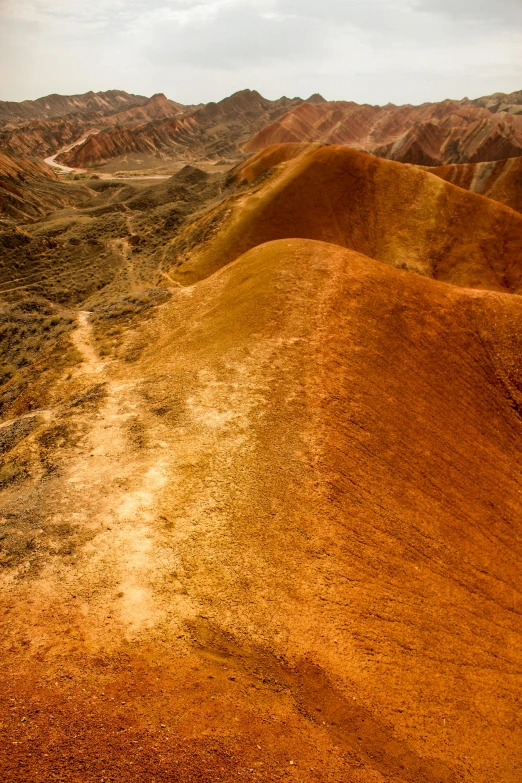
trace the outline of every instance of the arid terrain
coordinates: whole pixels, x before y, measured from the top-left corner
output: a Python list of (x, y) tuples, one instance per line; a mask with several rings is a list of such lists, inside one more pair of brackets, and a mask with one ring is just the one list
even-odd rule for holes
[(343, 101), (327, 101), (316, 93), (307, 99), (283, 97), (271, 102), (254, 90), (243, 90), (216, 103), (185, 106), (158, 93), (150, 98), (113, 90), (76, 96), (51, 95), (36, 101), (0, 102), (0, 150), (6, 154), (44, 158), (55, 154), (57, 163), (75, 169), (113, 172), (167, 169), (170, 174), (184, 164), (230, 166), (275, 143), (303, 143), (342, 144), (382, 157), (407, 163), (429, 166), (497, 161), (520, 156), (522, 152), (522, 94), (518, 92), (507, 95), (498, 94), (474, 100), (446, 101), (415, 106), (375, 106)]
[[(0, 779), (16, 783), (239, 783), (518, 783), (522, 778), (522, 219), (520, 93), (418, 107), (365, 107), (327, 102), (320, 97), (267, 101), (251, 90), (199, 107), (113, 91), (0, 105), (0, 594)], [(71, 172), (58, 173), (42, 161), (55, 156)]]
[[(517, 112), (508, 111), (507, 107), (500, 111), (494, 111), (497, 107), (486, 108), (468, 100), (411, 106), (371, 106), (345, 102), (302, 103), (254, 135), (244, 147), (247, 152), (256, 152), (274, 143), (303, 142), (319, 142), (329, 144), (344, 144), (386, 158), (403, 162), (429, 166), (451, 163), (473, 163), (508, 158), (522, 154), (522, 120), (521, 105), (516, 105)], [(515, 95), (520, 103), (520, 94)]]
[(453, 164), (432, 168), (431, 172), (445, 180), (473, 192), (478, 193), (505, 204), (518, 212), (522, 212), (522, 156), (502, 160), (471, 164)]

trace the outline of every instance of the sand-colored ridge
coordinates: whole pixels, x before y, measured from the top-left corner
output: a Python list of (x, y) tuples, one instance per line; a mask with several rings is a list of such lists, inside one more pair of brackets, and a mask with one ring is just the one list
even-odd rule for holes
[(250, 156), (244, 161), (240, 163), (231, 171), (230, 176), (234, 182), (243, 183), (250, 183), (258, 177), (273, 167), (304, 155), (321, 147), (320, 143), (310, 143), (289, 142), (285, 143), (271, 145)]

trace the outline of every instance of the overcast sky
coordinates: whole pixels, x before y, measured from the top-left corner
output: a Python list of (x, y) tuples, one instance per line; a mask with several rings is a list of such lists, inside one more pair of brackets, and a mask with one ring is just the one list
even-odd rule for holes
[(522, 0), (0, 0), (0, 99), (17, 101), (56, 92), (70, 94), (114, 88), (147, 95), (162, 91), (171, 99), (186, 103), (218, 100), (246, 86), (272, 99), (282, 95), (307, 97), (316, 91), (328, 98), (373, 103), (414, 103), (522, 90)]

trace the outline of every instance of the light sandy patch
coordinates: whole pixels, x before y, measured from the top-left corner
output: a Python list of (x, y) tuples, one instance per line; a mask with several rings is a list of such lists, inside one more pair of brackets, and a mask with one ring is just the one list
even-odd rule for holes
[(104, 362), (101, 361), (95, 348), (92, 325), (89, 319), (90, 313), (87, 311), (79, 311), (77, 316), (78, 326), (76, 330), (71, 335), (73, 343), (81, 354), (83, 359), (83, 364), (79, 372), (90, 374), (96, 374), (101, 373), (104, 367)]

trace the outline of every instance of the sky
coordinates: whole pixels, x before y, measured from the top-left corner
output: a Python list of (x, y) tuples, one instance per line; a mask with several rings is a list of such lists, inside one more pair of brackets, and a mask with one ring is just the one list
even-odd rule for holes
[(218, 100), (244, 88), (256, 89), (271, 100), (284, 95), (305, 98), (318, 91), (328, 100), (350, 100), (368, 104), (415, 103), (522, 90), (522, 0), (0, 0), (0, 99), (20, 101), (54, 93), (68, 94), (115, 89), (146, 95), (162, 92), (172, 99), (187, 104)]

